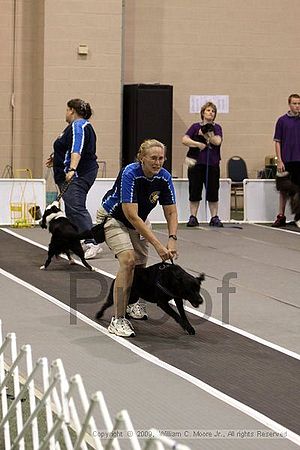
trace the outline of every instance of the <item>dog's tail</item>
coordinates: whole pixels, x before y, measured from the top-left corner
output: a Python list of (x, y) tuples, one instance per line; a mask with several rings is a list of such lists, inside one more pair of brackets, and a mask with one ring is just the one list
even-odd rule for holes
[(105, 241), (105, 237), (104, 226), (107, 219), (107, 217), (106, 217), (103, 222), (94, 226), (91, 230), (87, 230), (79, 235), (80, 240), (85, 239), (94, 239), (97, 244), (101, 243)]
[(199, 277), (198, 278), (201, 282), (205, 280), (205, 273), (200, 273)]
[(94, 237), (92, 231), (93, 230), (87, 230), (78, 234), (78, 238), (81, 240), (88, 239), (94, 239)]

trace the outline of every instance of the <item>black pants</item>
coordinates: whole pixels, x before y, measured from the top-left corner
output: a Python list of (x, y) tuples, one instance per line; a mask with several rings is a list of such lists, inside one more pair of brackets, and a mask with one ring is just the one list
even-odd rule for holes
[[(220, 167), (218, 166), (209, 166), (202, 164), (196, 164), (196, 165), (188, 169), (189, 189), (189, 198), (190, 202), (197, 202), (202, 200), (202, 193), (203, 185), (205, 185), (206, 191), (206, 200), (210, 202), (216, 202), (220, 199), (218, 195), (219, 191)], [(207, 173), (207, 166), (209, 171)], [(206, 179), (207, 181), (207, 187), (206, 184)]]

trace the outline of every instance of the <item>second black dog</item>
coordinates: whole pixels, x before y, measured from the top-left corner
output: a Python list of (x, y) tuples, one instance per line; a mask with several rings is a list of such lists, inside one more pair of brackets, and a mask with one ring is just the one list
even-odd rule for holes
[(44, 213), (40, 224), (42, 228), (49, 228), (49, 231), (52, 235), (48, 250), (48, 255), (47, 259), (40, 269), (46, 269), (49, 265), (53, 257), (62, 254), (66, 254), (71, 264), (74, 262), (70, 254), (71, 251), (80, 258), (82, 262), (89, 270), (93, 270), (91, 266), (87, 262), (84, 257), (84, 253), (80, 241), (82, 239), (91, 237), (89, 232), (85, 235), (79, 233), (77, 227), (69, 221), (59, 207), (59, 203), (55, 201), (47, 207)]
[(290, 201), (291, 211), (294, 215), (294, 219), (296, 227), (300, 227), (300, 187), (291, 181), (289, 173), (286, 171), (281, 173), (278, 172), (276, 175), (276, 186), (277, 190), (286, 194)]
[[(195, 308), (204, 302), (200, 292), (201, 284), (205, 277), (203, 273), (196, 277), (192, 276), (178, 265), (165, 263), (158, 263), (146, 268), (136, 268), (134, 274), (134, 278), (129, 301), (129, 304), (134, 303), (140, 298), (150, 302), (155, 303), (166, 313), (172, 317), (190, 335), (195, 335), (195, 330), (189, 322), (183, 306), (183, 299), (188, 300)], [(104, 311), (113, 304), (113, 293), (114, 281), (111, 286), (110, 291), (105, 303), (96, 315), (96, 319), (100, 319), (103, 315)], [(168, 304), (173, 298), (177, 307), (178, 313)]]

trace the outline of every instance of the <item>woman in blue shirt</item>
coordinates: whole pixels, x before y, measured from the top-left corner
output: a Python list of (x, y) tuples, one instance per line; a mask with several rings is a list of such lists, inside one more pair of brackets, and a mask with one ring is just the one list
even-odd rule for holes
[[(86, 207), (86, 201), (87, 195), (95, 180), (97, 175), (98, 169), (96, 150), (96, 134), (89, 120), (92, 114), (90, 104), (80, 99), (72, 99), (67, 102), (66, 117), (66, 121), (68, 125), (61, 134), (55, 141), (53, 145), (54, 151), (46, 163), (48, 167), (53, 165), (54, 179), (60, 190), (63, 190), (66, 182), (70, 184), (63, 194), (66, 215), (71, 222), (78, 227), (79, 232), (83, 232), (92, 228), (92, 219)], [(94, 257), (102, 251), (101, 246), (90, 242), (86, 244), (85, 258), (90, 259)]]
[[(114, 315), (108, 328), (109, 332), (119, 336), (128, 337), (135, 335), (132, 325), (125, 317), (126, 312), (130, 317), (137, 319), (147, 318), (143, 305), (138, 302), (132, 305), (127, 306), (133, 279), (135, 266), (145, 266), (147, 261), (149, 243), (153, 246), (160, 258), (164, 261), (176, 257), (177, 253), (177, 239), (176, 235), (178, 222), (174, 187), (170, 173), (162, 167), (165, 160), (165, 146), (159, 141), (152, 139), (144, 142), (140, 147), (137, 157), (137, 162), (128, 165), (121, 170), (112, 188), (106, 194), (102, 200), (102, 204), (97, 213), (97, 222), (101, 222), (106, 218), (104, 227), (106, 243), (114, 253), (119, 262), (119, 266), (114, 287)], [(162, 244), (152, 231), (150, 222), (147, 218), (152, 209), (156, 206), (158, 202), (162, 205), (168, 228), (169, 236), (166, 245)]]

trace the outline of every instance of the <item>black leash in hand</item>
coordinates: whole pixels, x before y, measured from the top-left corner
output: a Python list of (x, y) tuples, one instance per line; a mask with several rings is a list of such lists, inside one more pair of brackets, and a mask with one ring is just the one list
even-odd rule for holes
[(60, 190), (60, 192), (57, 196), (56, 201), (60, 201), (60, 200), (63, 196), (67, 190), (72, 181), (72, 180), (68, 182), (66, 180), (62, 185), (62, 186)]
[[(171, 298), (175, 298), (177, 296), (162, 285), (160, 281), (160, 272), (158, 272), (155, 282), (155, 284), (160, 290)], [(161, 271), (168, 267), (170, 264), (163, 261), (161, 265), (159, 266), (159, 270)], [(171, 264), (174, 264), (174, 262), (172, 258), (170, 258)]]

